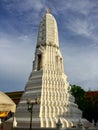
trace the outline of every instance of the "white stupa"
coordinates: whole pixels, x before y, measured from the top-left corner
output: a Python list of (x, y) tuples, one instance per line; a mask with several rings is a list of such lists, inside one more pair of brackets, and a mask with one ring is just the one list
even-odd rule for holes
[(58, 30), (56, 21), (53, 15), (51, 14), (49, 9), (48, 9), (45, 14), (42, 18), (40, 22), (38, 34), (35, 56), (33, 63), (33, 67), (32, 71), (30, 75), (23, 94), (19, 103), (16, 114), (17, 126), (20, 127), (29, 127), (30, 118), (30, 114), (27, 110), (27, 106), (26, 99), (30, 97), (31, 101), (36, 98), (37, 95), (40, 99), (40, 105), (34, 105), (33, 109), (32, 122), (32, 126), (35, 127), (56, 127), (56, 124), (59, 118), (62, 124), (62, 127), (69, 127), (75, 125), (79, 120), (80, 119), (85, 122), (87, 121), (85, 119), (81, 119), (82, 117), (82, 113), (78, 108), (77, 104), (74, 103), (75, 99), (74, 98), (70, 93), (70, 88), (69, 84), (67, 80), (67, 76), (64, 73), (63, 62), (63, 58), (60, 51), (59, 45), (58, 34)]

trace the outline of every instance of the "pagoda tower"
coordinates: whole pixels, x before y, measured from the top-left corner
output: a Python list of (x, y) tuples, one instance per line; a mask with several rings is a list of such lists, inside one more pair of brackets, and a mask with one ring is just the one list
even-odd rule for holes
[[(29, 77), (23, 94), (17, 107), (16, 116), (17, 126), (20, 127), (29, 127), (30, 118), (30, 114), (27, 109), (28, 107), (26, 99), (29, 98), (31, 99), (31, 103), (36, 97), (40, 97), (40, 104), (36, 104), (33, 106), (32, 123), (32, 127), (56, 127), (56, 124), (57, 122), (59, 118), (62, 124), (62, 127), (68, 127), (72, 126), (78, 122), (82, 117), (82, 113), (78, 108), (77, 104), (74, 103), (75, 100), (73, 96), (71, 95), (70, 90), (70, 86), (68, 82), (67, 81), (67, 77), (64, 73), (63, 60), (63, 58), (60, 51), (59, 45), (58, 34), (58, 30), (56, 21), (54, 17), (51, 13), (49, 9), (48, 9), (45, 14), (42, 18), (40, 22), (37, 40), (37, 43), (35, 53), (35, 58), (34, 58), (32, 71)], [(84, 120), (85, 122), (85, 119), (81, 119)]]

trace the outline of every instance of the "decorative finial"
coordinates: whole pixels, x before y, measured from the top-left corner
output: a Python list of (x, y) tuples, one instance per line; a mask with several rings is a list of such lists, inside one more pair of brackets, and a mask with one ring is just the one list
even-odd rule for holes
[(46, 13), (51, 13), (51, 12), (50, 8), (47, 8), (46, 11)]
[(80, 118), (77, 125), (79, 127), (77, 128), (82, 128), (83, 126), (83, 124)]
[(62, 128), (62, 124), (60, 119), (58, 119), (58, 122), (56, 124), (57, 128)]

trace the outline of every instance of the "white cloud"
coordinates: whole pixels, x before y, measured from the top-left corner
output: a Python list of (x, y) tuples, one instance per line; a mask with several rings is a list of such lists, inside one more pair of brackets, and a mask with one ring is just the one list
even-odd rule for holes
[(97, 86), (98, 82), (97, 78), (98, 76), (98, 59), (97, 57), (98, 53), (96, 49), (96, 52), (93, 48), (93, 50), (90, 48), (83, 49), (82, 47), (82, 49), (73, 45), (74, 46), (68, 46), (64, 47), (63, 45), (62, 52), (64, 60), (65, 71), (65, 75), (66, 74), (68, 75), (68, 79), (69, 83), (79, 85), (82, 87), (84, 88), (82, 89), (88, 90), (90, 87), (92, 90), (96, 89), (97, 91), (98, 87), (98, 84)]
[(86, 15), (88, 15), (95, 6), (96, 6), (96, 2), (88, 0), (78, 0), (72, 1), (74, 0), (69, 0), (66, 4), (66, 8), (71, 10), (76, 11), (79, 13)]
[(56, 4), (56, 2), (52, 3), (52, 6), (51, 4), (53, 11), (54, 9), (54, 11), (56, 15), (58, 10), (58, 14), (60, 11), (60, 14), (64, 14), (68, 11), (72, 11), (74, 14), (78, 13), (85, 16), (89, 15), (91, 12), (92, 10), (93, 12), (97, 5), (96, 3), (98, 2), (95, 0), (96, 1), (92, 0), (94, 1), (88, 0), (63, 0), (61, 1)]
[(96, 33), (94, 33), (96, 29), (96, 25), (93, 24), (93, 22), (88, 21), (85, 19), (80, 19), (76, 18), (72, 20), (69, 20), (69, 21), (66, 26), (68, 29), (74, 33), (74, 35), (78, 35), (83, 36), (92, 40), (93, 40), (94, 43), (93, 42), (94, 46), (98, 44), (94, 44), (96, 43), (98, 43), (98, 38)]
[(6, 9), (9, 11), (15, 11), (20, 12), (20, 13), (29, 11), (33, 9), (36, 11), (39, 11), (43, 8), (44, 4), (44, 0), (39, 0), (41, 1), (37, 0), (27, 0), (19, 1), (21, 0), (17, 1), (10, 2), (7, 0), (5, 0)]
[[(6, 80), (12, 80), (9, 82), (11, 82), (16, 79), (16, 81), (26, 82), (26, 80), (23, 80), (28, 78), (26, 77), (32, 70), (32, 64), (35, 48), (35, 42), (32, 38), (32, 36), (22, 36), (18, 37), (16, 36), (10, 37), (12, 36), (6, 35), (4, 37), (4, 33), (3, 36), (1, 40), (0, 41), (0, 79), (4, 78), (6, 82)], [(14, 84), (13, 85), (14, 87)]]
[(91, 35), (91, 31), (87, 22), (88, 21), (77, 19), (77, 18), (73, 20), (70, 20), (70, 21), (67, 26), (67, 28), (74, 32), (74, 33), (79, 35), (83, 35), (87, 37), (89, 37)]

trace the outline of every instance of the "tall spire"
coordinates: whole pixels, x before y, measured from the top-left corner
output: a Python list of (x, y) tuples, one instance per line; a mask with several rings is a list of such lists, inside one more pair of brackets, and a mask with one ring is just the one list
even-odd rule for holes
[(41, 21), (40, 23), (38, 36), (36, 49), (35, 53), (35, 57), (33, 63), (33, 68), (31, 73), (28, 79), (28, 81), (25, 87), (25, 90), (22, 96), (18, 106), (16, 115), (19, 128), (20, 127), (24, 127), (24, 125), (29, 128), (29, 120), (30, 122), (29, 112), (27, 112), (27, 105), (26, 100), (28, 97), (31, 98), (31, 101), (36, 98), (36, 94), (40, 99), (40, 104), (35, 104), (33, 110), (32, 121), (33, 127), (55, 127), (59, 117), (62, 124), (62, 127), (70, 127), (80, 119), (82, 115), (82, 113), (78, 108), (78, 106), (74, 103), (75, 99), (74, 98), (69, 92), (69, 84), (67, 81), (67, 77), (65, 73), (64, 75), (63, 64), (63, 58), (60, 51), (59, 47), (58, 34), (57, 24), (55, 19), (53, 15), (49, 13), (49, 9), (48, 9)]
[(40, 22), (38, 36), (37, 41), (37, 45), (43, 44), (44, 46), (47, 45), (51, 44), (53, 46), (59, 47), (58, 34), (58, 30), (56, 21), (54, 17), (50, 12), (51, 12), (49, 8), (47, 8), (46, 12), (43, 18), (42, 18)]
[[(51, 13), (50, 15), (50, 10), (49, 8), (46, 10), (47, 14), (46, 12), (43, 18), (42, 18), (40, 22), (38, 36), (37, 40), (37, 44), (35, 58), (33, 66), (33, 70), (38, 70), (43, 69), (41, 70), (50, 69), (48, 68), (60, 71), (64, 72), (63, 71), (63, 65), (62, 56), (59, 49), (58, 31), (57, 24), (55, 19), (53, 15)], [(54, 50), (54, 54), (53, 52)], [(56, 59), (56, 63), (55, 61)]]

